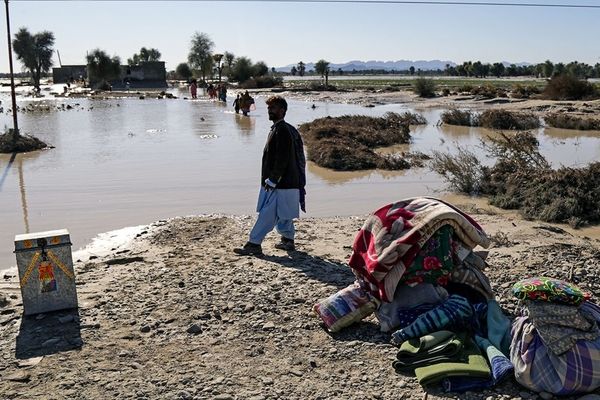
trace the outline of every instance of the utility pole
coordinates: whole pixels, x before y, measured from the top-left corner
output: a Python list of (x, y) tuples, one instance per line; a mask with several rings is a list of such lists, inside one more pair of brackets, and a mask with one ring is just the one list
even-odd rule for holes
[(19, 134), (17, 112), (16, 98), (15, 89), (13, 68), (12, 55), (11, 36), (10, 32), (9, 5), (8, 6), (9, 0), (5, 0), (6, 16), (7, 33), (8, 41), (8, 55), (10, 71), (11, 85), (12, 110), (13, 116), (13, 144), (15, 147)]

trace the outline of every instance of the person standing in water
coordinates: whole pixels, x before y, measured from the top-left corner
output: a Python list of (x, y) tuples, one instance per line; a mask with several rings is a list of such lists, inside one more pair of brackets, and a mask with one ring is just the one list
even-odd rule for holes
[(197, 99), (197, 83), (196, 79), (192, 79), (190, 86), (190, 90), (191, 98), (193, 99)]
[(273, 123), (263, 151), (261, 174), (261, 185), (257, 205), (258, 218), (250, 233), (247, 243), (243, 247), (232, 250), (239, 255), (262, 255), (262, 248), (261, 244), (267, 234), (275, 228), (281, 236), (280, 242), (274, 247), (286, 251), (295, 251), (295, 231), (293, 219), (299, 217), (299, 209), (306, 211), (304, 202), (306, 177), (305, 172), (306, 161), (301, 137), (296, 128), (284, 121), (287, 110), (287, 102), (283, 97), (273, 96), (266, 100), (269, 118)]
[(237, 96), (233, 103), (233, 106), (236, 114), (239, 114), (240, 108), (240, 96), (238, 93)]
[(244, 116), (248, 116), (248, 114), (250, 110), (251, 105), (255, 102), (253, 98), (249, 95), (247, 89), (241, 97), (241, 101), (240, 108)]

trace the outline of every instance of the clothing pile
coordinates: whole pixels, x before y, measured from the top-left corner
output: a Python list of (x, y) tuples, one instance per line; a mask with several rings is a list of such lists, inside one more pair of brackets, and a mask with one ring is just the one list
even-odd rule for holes
[(355, 239), (349, 264), (357, 278), (355, 283), (315, 305), (314, 309), (330, 331), (334, 332), (362, 319), (374, 312), (383, 332), (393, 332), (392, 341), (400, 347), (394, 367), (399, 373), (414, 372), (422, 385), (442, 384), (449, 391), (463, 391), (492, 386), (513, 371), (507, 356), (508, 352), (510, 322), (502, 313), (496, 302), (488, 279), (483, 272), (487, 265), (481, 255), (472, 251), (478, 245), (486, 248), (490, 242), (482, 228), (468, 215), (453, 206), (438, 199), (419, 197), (404, 200), (382, 207), (369, 216)]
[(569, 395), (590, 392), (600, 387), (600, 330), (598, 326), (600, 319), (600, 307), (590, 301), (590, 294), (565, 281), (544, 277), (534, 277), (517, 282), (513, 287), (513, 294), (523, 302), (524, 306), (520, 316), (515, 319), (512, 326), (511, 360), (515, 368), (515, 377), (518, 382), (529, 389), (539, 392), (543, 391), (557, 395)]
[(590, 392), (600, 387), (600, 307), (590, 301), (590, 294), (569, 283), (555, 279), (539, 277), (518, 281), (513, 288), (513, 293), (524, 305), (522, 315), (511, 323), (495, 300), (489, 281), (484, 272), (487, 268), (485, 252), (473, 251), (476, 246), (487, 248), (490, 241), (481, 227), (469, 216), (453, 206), (438, 199), (420, 197), (400, 201), (381, 208), (368, 217), (355, 239), (349, 265), (357, 278), (354, 284), (317, 303), (313, 309), (332, 333), (363, 319), (374, 313), (383, 332), (391, 332), (391, 342), (399, 348), (392, 366), (400, 374), (413, 373), (422, 386), (438, 385), (448, 392), (462, 392), (493, 387), (508, 376), (515, 376), (517, 382), (534, 391), (563, 395)]

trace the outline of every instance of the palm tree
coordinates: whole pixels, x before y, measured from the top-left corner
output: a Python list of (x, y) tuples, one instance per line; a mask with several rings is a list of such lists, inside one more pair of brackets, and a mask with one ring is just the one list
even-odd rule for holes
[(299, 76), (304, 76), (304, 75), (306, 68), (305, 64), (301, 61), (300, 61), (297, 66), (297, 69)]

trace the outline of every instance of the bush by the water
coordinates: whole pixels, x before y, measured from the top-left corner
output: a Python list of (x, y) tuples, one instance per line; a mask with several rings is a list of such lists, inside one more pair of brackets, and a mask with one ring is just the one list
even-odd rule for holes
[(487, 84), (489, 85), (478, 86), (471, 89), (470, 92), (473, 95), (488, 98), (503, 97), (507, 97), (507, 93), (505, 89)]
[(19, 135), (16, 142), (17, 143), (13, 142), (13, 130), (9, 129), (6, 133), (0, 136), (0, 153), (28, 152), (30, 151), (39, 150), (47, 147), (47, 144), (40, 140), (32, 136)]
[(277, 86), (281, 86), (283, 81), (282, 77), (270, 76), (260, 76), (255, 78), (251, 78), (239, 84), (239, 87), (247, 89), (262, 88), (271, 88)]
[(544, 117), (546, 124), (552, 127), (564, 129), (585, 130), (600, 130), (600, 120), (596, 119), (586, 118), (566, 114), (558, 113), (554, 113), (548, 115)]
[(513, 112), (505, 110), (486, 110), (477, 117), (478, 126), (494, 129), (505, 130), (525, 130), (537, 128), (541, 126), (540, 119), (532, 113), (518, 112)]
[(491, 204), (502, 208), (519, 210), (525, 218), (553, 222), (567, 223), (574, 227), (600, 222), (600, 162), (593, 163), (583, 168), (566, 168), (552, 169), (547, 161), (539, 152), (537, 139), (530, 133), (523, 132), (512, 135), (501, 134), (499, 138), (489, 138), (491, 144), (484, 144), (488, 156), (495, 157), (497, 162), (491, 167), (481, 165), (474, 154), (464, 150), (457, 155), (435, 154), (431, 168), (442, 175), (450, 184), (453, 189), (469, 194), (478, 193), (489, 196)]
[(516, 84), (512, 89), (510, 95), (512, 98), (523, 99), (530, 98), (531, 96), (540, 94), (540, 89), (534, 85), (528, 85)]
[(373, 149), (397, 144), (408, 143), (410, 139), (409, 121), (415, 117), (407, 117), (406, 114), (388, 113), (381, 117), (357, 116), (325, 117), (300, 125), (299, 129), (302, 133), (307, 150), (307, 158), (320, 166), (337, 170), (357, 170), (377, 168), (392, 169), (402, 169), (410, 167), (409, 163), (400, 161), (397, 156), (378, 155)]
[(463, 110), (453, 109), (442, 112), (441, 117), (441, 121), (446, 124), (452, 125), (467, 126), (474, 126), (477, 116), (468, 110)]
[(436, 85), (433, 79), (421, 78), (417, 78), (414, 83), (414, 92), (420, 97), (426, 98), (430, 98), (435, 97)]
[(552, 78), (547, 84), (542, 95), (546, 98), (552, 100), (578, 100), (598, 97), (598, 93), (593, 85), (585, 80), (581, 80), (573, 76), (564, 74), (566, 75), (559, 75)]
[(541, 125), (539, 118), (533, 114), (521, 112), (513, 112), (505, 110), (487, 110), (480, 114), (476, 114), (467, 110), (459, 110), (455, 109), (446, 111), (441, 114), (441, 119), (443, 123), (453, 125), (478, 127), (479, 126), (492, 129), (507, 130), (525, 130), (537, 128)]

